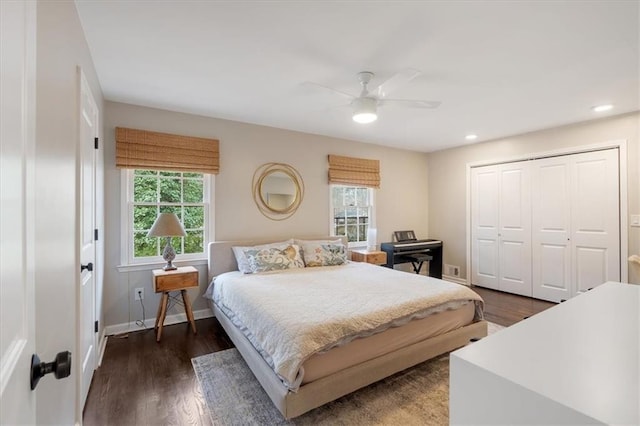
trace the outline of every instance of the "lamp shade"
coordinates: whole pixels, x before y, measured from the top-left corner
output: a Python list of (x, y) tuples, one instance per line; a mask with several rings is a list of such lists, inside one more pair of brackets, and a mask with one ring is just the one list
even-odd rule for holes
[(185, 236), (186, 233), (176, 214), (174, 213), (161, 213), (156, 219), (152, 227), (147, 234), (148, 237), (162, 237)]
[(374, 122), (377, 118), (377, 100), (373, 98), (367, 97), (356, 98), (352, 103), (353, 109), (353, 114), (352, 119), (356, 122), (364, 124)]

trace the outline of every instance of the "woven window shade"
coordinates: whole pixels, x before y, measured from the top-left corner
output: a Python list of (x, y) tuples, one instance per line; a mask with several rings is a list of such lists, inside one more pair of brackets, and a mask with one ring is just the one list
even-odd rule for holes
[(132, 168), (141, 169), (164, 170), (218, 174), (219, 170), (219, 140), (184, 136), (135, 129), (116, 127), (116, 166), (120, 168)]
[(333, 155), (329, 155), (329, 183), (362, 186), (376, 188), (380, 188), (380, 173), (379, 160), (373, 160)]

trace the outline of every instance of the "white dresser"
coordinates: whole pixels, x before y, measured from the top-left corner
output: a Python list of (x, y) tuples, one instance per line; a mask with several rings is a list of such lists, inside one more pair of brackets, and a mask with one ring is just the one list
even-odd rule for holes
[(613, 424), (640, 425), (640, 286), (609, 282), (452, 353), (450, 357), (450, 424), (554, 424)]

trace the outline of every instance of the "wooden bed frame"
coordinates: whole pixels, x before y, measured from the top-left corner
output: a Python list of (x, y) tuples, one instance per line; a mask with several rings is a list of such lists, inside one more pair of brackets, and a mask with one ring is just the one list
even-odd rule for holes
[[(288, 390), (240, 330), (236, 328), (228, 317), (211, 301), (210, 305), (216, 317), (223, 327), (255, 376), (278, 409), (286, 419), (290, 419), (393, 374), (442, 354), (466, 345), (471, 338), (479, 338), (487, 335), (487, 321), (480, 321), (444, 334), (420, 341), (387, 354), (345, 369), (302, 386), (295, 393)], [(208, 274), (209, 282), (216, 276), (225, 272), (237, 270), (237, 265), (231, 246), (250, 246), (284, 240), (272, 239), (267, 240), (251, 241), (227, 241), (210, 243), (208, 249)], [(341, 237), (304, 237), (304, 239), (336, 239)]]

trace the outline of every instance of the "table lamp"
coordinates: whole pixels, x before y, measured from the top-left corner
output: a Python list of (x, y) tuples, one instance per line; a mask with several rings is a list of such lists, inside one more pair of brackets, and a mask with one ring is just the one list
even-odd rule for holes
[(171, 244), (171, 237), (178, 236), (185, 236), (186, 233), (176, 214), (174, 213), (160, 213), (147, 235), (149, 237), (166, 237), (166, 245), (163, 250), (162, 256), (167, 263), (162, 269), (166, 271), (178, 269), (172, 263), (176, 255), (175, 251)]

